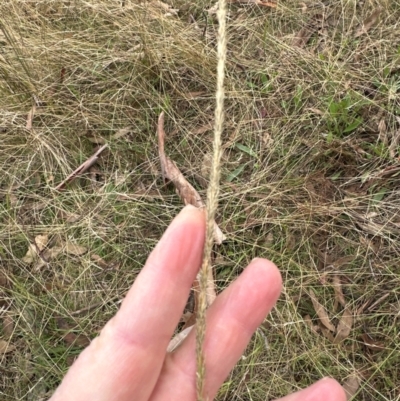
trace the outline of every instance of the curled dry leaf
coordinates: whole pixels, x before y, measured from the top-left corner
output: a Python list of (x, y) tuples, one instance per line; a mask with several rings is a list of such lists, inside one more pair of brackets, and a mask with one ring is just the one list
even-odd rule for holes
[(78, 176), (84, 173), (85, 172), (96, 163), (100, 155), (108, 146), (106, 143), (105, 145), (101, 146), (92, 156), (83, 163), (76, 169), (65, 179), (59, 184), (54, 188), (58, 191), (63, 190), (66, 185), (66, 184), (71, 182)]
[(98, 255), (96, 254), (92, 254), (90, 257), (92, 261), (93, 261), (100, 267), (105, 269), (109, 267), (108, 263), (102, 258)]
[(67, 345), (76, 345), (83, 348), (87, 347), (90, 344), (91, 340), (86, 336), (81, 334), (77, 334), (70, 332), (63, 336), (63, 339)]
[[(164, 120), (164, 113), (162, 112), (159, 117), (157, 131), (158, 136), (159, 154), (163, 179), (167, 178), (169, 180), (174, 184), (179, 196), (180, 196), (185, 205), (190, 204), (199, 208), (204, 208), (205, 206), (199, 194), (193, 186), (188, 182), (174, 162), (165, 155), (164, 145), (165, 141)], [(221, 244), (226, 238), (215, 222), (214, 239), (217, 244)]]
[(53, 246), (55, 247), (44, 250), (42, 254), (40, 259), (38, 259), (34, 266), (33, 271), (38, 271), (53, 259), (55, 258), (62, 252), (63, 248), (60, 246)]
[(8, 353), (9, 353), (15, 350), (17, 348), (13, 345), (8, 343), (7, 341), (3, 340), (0, 339), (0, 355), (2, 355)]
[(305, 26), (297, 33), (293, 39), (292, 46), (303, 48), (307, 43), (310, 39), (312, 35), (316, 32), (317, 28), (318, 27)]
[(29, 264), (33, 263), (36, 260), (40, 253), (42, 253), (47, 246), (49, 241), (49, 239), (48, 235), (38, 235), (30, 245), (26, 254), (22, 259), (23, 262)]
[(369, 334), (365, 333), (361, 336), (365, 346), (369, 349), (375, 352), (377, 352), (381, 351), (385, 349), (385, 346), (383, 342), (377, 341), (372, 338)]
[(77, 345), (81, 347), (86, 347), (90, 344), (91, 340), (86, 336), (82, 334), (76, 334), (72, 332), (75, 326), (70, 324), (64, 319), (60, 317), (56, 317), (56, 322), (58, 327), (61, 331), (65, 331), (68, 333), (65, 333), (62, 337), (66, 344), (69, 345)]
[(77, 222), (80, 218), (81, 217), (77, 214), (69, 212), (63, 210), (59, 210), (58, 214), (62, 220), (63, 219), (66, 223), (73, 223)]
[(2, 320), (3, 322), (3, 332), (6, 339), (11, 338), (12, 335), (14, 331), (14, 321), (10, 313), (10, 312), (7, 311), (3, 316)]
[(87, 248), (73, 243), (69, 241), (68, 241), (64, 244), (64, 248), (65, 252), (74, 256), (80, 256), (86, 253), (88, 249)]
[(125, 127), (120, 129), (113, 135), (113, 139), (117, 139), (121, 138), (126, 135), (130, 133), (132, 129), (132, 127), (128, 126), (130, 127)]
[(371, 13), (357, 30), (355, 34), (355, 38), (357, 38), (365, 34), (370, 30), (372, 26), (376, 24), (379, 18), (382, 9), (378, 8)]
[(153, 5), (157, 6), (161, 9), (165, 11), (170, 15), (178, 15), (179, 9), (173, 9), (170, 5), (158, 0), (152, 2)]
[(278, 3), (261, 0), (231, 0), (228, 2), (232, 3), (251, 4), (255, 4), (259, 6), (272, 8), (276, 8)]
[(347, 400), (348, 401), (356, 394), (359, 388), (361, 381), (357, 374), (353, 374), (347, 379), (343, 385), (343, 388), (346, 394)]
[(339, 276), (338, 275), (334, 275), (333, 280), (333, 284), (335, 295), (335, 300), (336, 302), (344, 307), (346, 306), (346, 303), (342, 289), (342, 284)]
[(335, 326), (332, 324), (326, 311), (322, 304), (317, 300), (315, 293), (311, 289), (309, 293), (314, 308), (316, 313), (319, 318), (321, 323), (328, 329), (333, 332), (337, 331), (336, 330)]
[(339, 322), (337, 329), (337, 333), (335, 338), (334, 343), (338, 343), (342, 341), (349, 336), (350, 333), (352, 328), (353, 322), (353, 315), (352, 311), (348, 305), (344, 310), (343, 314)]
[(314, 325), (310, 316), (311, 315), (307, 315), (305, 316), (304, 317), (304, 321), (307, 325), (313, 332), (317, 334), (320, 328), (318, 325)]
[(181, 343), (187, 336), (190, 332), (194, 326), (191, 326), (186, 328), (172, 338), (167, 348), (167, 352), (173, 352)]

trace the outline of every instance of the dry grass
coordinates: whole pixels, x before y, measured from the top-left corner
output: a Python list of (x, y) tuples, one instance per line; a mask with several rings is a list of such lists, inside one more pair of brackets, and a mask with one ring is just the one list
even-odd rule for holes
[[(224, 166), (218, 220), (229, 240), (216, 249), (215, 275), (218, 288), (225, 288), (254, 256), (268, 257), (281, 267), (286, 288), (275, 310), (260, 329), (220, 393), (219, 400), (263, 400), (284, 395), (329, 374), (342, 382), (355, 373), (362, 380), (356, 400), (399, 400), (400, 232), (399, 160), (400, 114), (400, 2), (381, 0), (326, 2), (281, 1), (276, 9), (234, 3), (230, 5)], [(166, 111), (167, 152), (204, 196), (209, 171), (216, 78), (216, 18), (203, 12), (213, 3), (176, 0), (169, 3), (180, 12), (170, 16), (155, 2), (97, 0), (85, 1), (33, 1), (3, 0), (1, 5), (0, 40), (0, 262), (2, 335), (16, 350), (1, 355), (1, 400), (44, 399), (53, 390), (89, 337), (93, 338), (113, 314), (160, 235), (182, 205), (171, 187), (163, 185), (160, 173), (155, 128), (159, 111)], [(349, 337), (337, 345), (320, 326), (309, 295), (312, 289), (336, 326), (344, 308), (335, 304), (334, 277), (342, 283), (345, 300), (355, 317)], [(68, 240), (88, 249), (80, 256), (62, 252), (41, 266), (21, 260), (38, 235), (48, 235), (50, 248)], [(109, 145), (95, 167), (60, 193), (53, 188), (106, 141)], [(296, 42), (294, 38), (305, 26), (312, 35)], [(368, 16), (381, 9), (379, 18), (368, 28)], [(36, 109), (30, 130), (27, 117), (34, 104)], [(358, 30), (364, 21), (368, 31)]]

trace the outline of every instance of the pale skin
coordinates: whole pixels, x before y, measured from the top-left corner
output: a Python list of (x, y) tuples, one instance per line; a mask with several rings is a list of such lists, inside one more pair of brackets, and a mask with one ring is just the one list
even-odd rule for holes
[[(118, 313), (109, 321), (100, 334), (82, 353), (73, 365), (52, 397), (50, 401), (174, 401), (179, 400), (196, 401), (196, 378), (195, 334), (194, 329), (179, 347), (172, 353), (165, 352), (181, 316), (193, 282), (201, 264), (205, 233), (205, 213), (193, 207), (185, 207), (173, 221), (151, 254), (126, 297)], [(277, 267), (270, 261), (263, 259), (254, 259), (237, 279), (217, 297), (207, 313), (207, 330), (205, 344), (206, 368), (206, 395), (210, 401), (214, 398), (219, 388), (243, 353), (254, 332), (275, 304), (281, 292), (282, 280)], [(334, 379), (324, 378), (307, 388), (282, 398), (281, 401), (345, 401), (346, 397), (342, 388)]]

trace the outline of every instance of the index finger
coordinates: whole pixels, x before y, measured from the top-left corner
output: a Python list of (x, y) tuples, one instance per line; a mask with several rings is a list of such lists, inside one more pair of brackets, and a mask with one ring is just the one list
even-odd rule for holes
[(174, 220), (148, 259), (144, 267), (126, 297), (117, 315), (107, 323), (101, 333), (81, 355), (72, 367), (57, 390), (51, 401), (84, 400), (115, 400), (122, 401), (134, 399), (138, 401), (148, 399), (158, 378), (165, 356), (168, 344), (181, 315), (193, 281), (201, 263), (205, 234), (205, 221), (203, 212), (191, 206), (186, 206)]

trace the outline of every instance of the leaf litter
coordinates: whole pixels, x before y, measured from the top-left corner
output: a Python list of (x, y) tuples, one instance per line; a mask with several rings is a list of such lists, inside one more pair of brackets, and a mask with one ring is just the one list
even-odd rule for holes
[(334, 343), (339, 343), (348, 337), (351, 331), (353, 323), (353, 314), (351, 308), (347, 305), (344, 310), (341, 318), (338, 324), (336, 338), (335, 336)]
[(347, 400), (348, 401), (354, 397), (354, 396), (357, 392), (360, 386), (361, 382), (361, 381), (358, 375), (354, 374), (353, 374), (344, 382), (343, 387), (344, 390), (346, 394)]
[[(190, 204), (198, 208), (204, 208), (205, 204), (197, 190), (188, 182), (174, 162), (165, 155), (165, 149), (164, 111), (162, 112), (159, 117), (157, 126), (158, 146), (159, 155), (163, 180), (169, 179), (174, 185), (178, 194), (185, 205)], [(196, 279), (193, 285), (195, 302), (195, 311), (188, 319), (185, 324), (184, 330), (175, 336), (170, 342), (168, 349), (169, 352), (173, 351), (180, 344), (190, 331), (196, 319), (196, 313), (198, 306), (198, 280)], [(216, 293), (212, 269), (210, 270), (207, 289), (207, 299), (209, 306), (216, 299)], [(214, 221), (214, 240), (219, 246), (226, 238), (216, 223)], [(207, 130), (212, 127), (207, 126)]]
[(337, 331), (335, 327), (332, 323), (325, 308), (324, 307), (318, 300), (313, 290), (311, 289), (310, 288), (309, 294), (315, 311), (323, 326), (333, 332)]
[[(157, 131), (158, 137), (158, 147), (162, 175), (165, 183), (166, 178), (171, 181), (174, 185), (178, 194), (185, 205), (190, 204), (198, 208), (204, 208), (205, 204), (196, 189), (188, 182), (174, 162), (166, 156), (164, 148), (165, 139), (164, 120), (164, 111), (159, 115)], [(220, 245), (226, 238), (216, 223), (215, 223), (214, 236), (215, 242)]]
[(12, 344), (4, 340), (0, 339), (0, 355), (6, 354), (11, 352), (15, 350), (17, 348)]
[(52, 260), (56, 258), (60, 253), (64, 252), (73, 256), (81, 256), (88, 252), (88, 248), (69, 241), (62, 241), (61, 239), (51, 240), (47, 234), (36, 236), (33, 242), (29, 244), (28, 250), (25, 255), (21, 260), (28, 265), (33, 264), (33, 271), (38, 271)]

